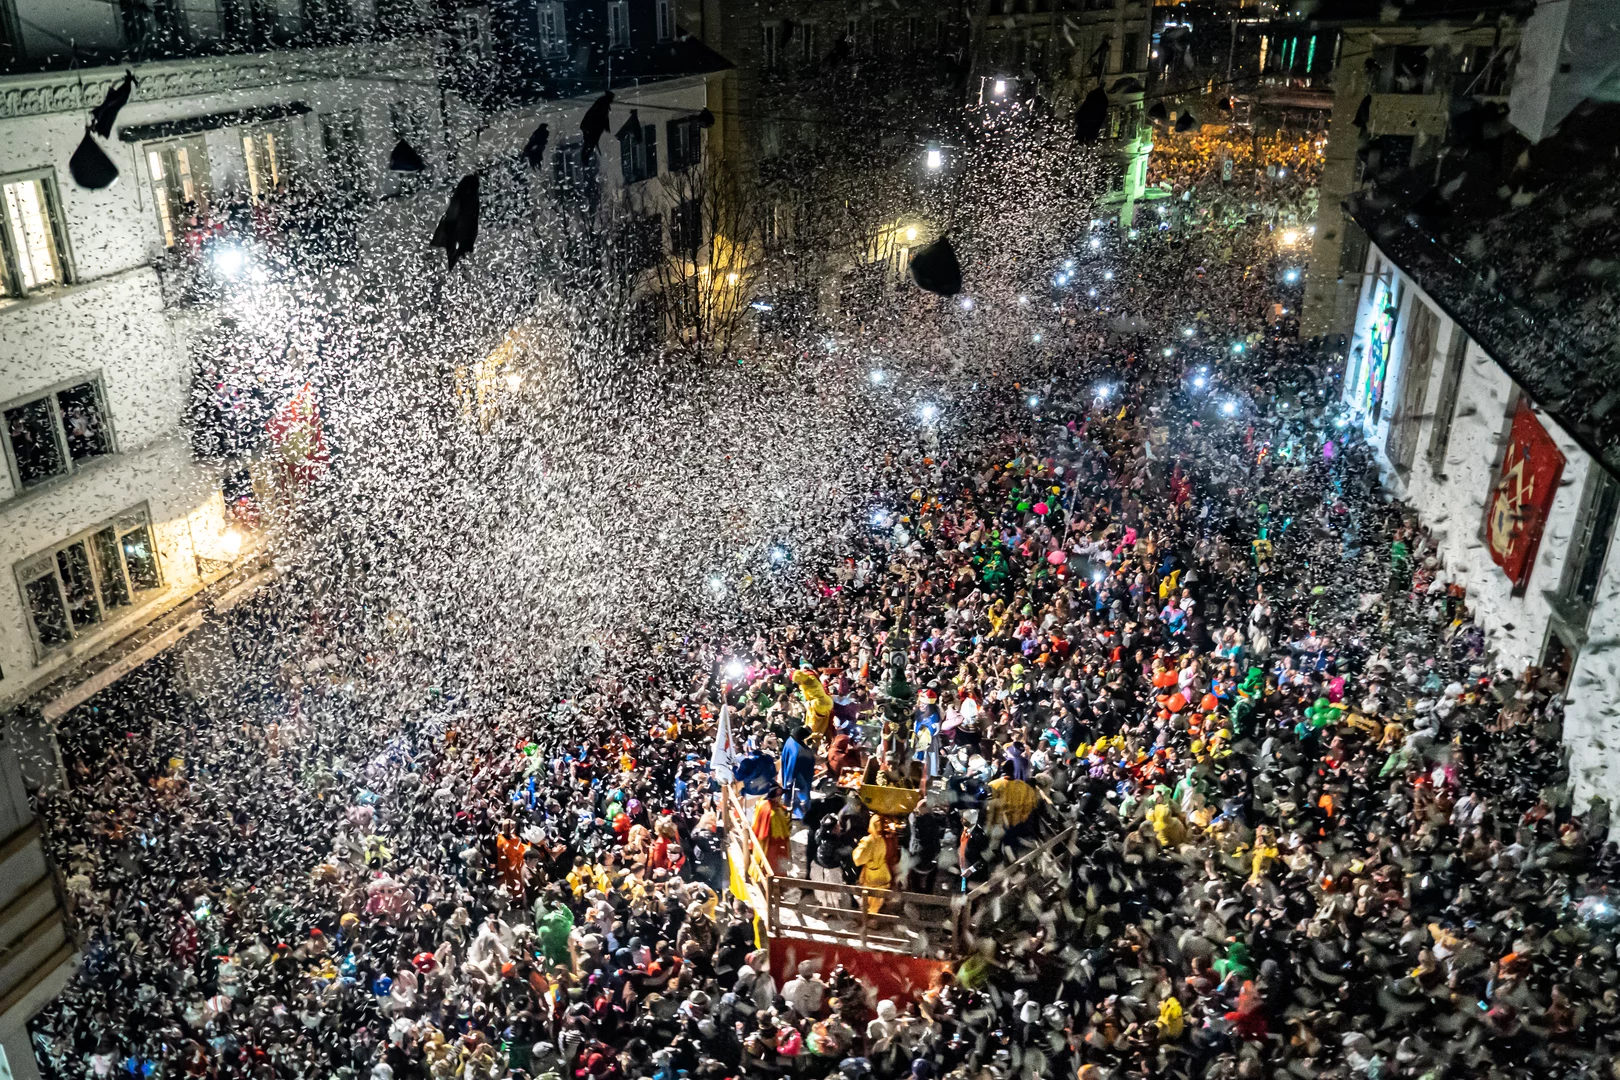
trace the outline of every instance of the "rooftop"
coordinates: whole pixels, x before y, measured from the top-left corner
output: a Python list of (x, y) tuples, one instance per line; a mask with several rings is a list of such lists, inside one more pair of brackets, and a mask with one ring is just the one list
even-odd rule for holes
[(1566, 118), (1556, 134), (1533, 145), (1495, 113), (1457, 120), (1459, 149), (1348, 199), (1346, 209), (1382, 250), (1476, 340), (1544, 410), (1612, 472), (1620, 474), (1620, 152), (1620, 105), (1586, 102)]

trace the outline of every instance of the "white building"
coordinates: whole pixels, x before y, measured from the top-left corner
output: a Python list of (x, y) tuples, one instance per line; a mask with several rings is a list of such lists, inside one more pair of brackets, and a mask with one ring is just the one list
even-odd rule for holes
[[(1613, 288), (1603, 268), (1618, 255), (1605, 223), (1615, 194), (1614, 160), (1620, 81), (1610, 72), (1579, 80), (1584, 101), (1536, 90), (1534, 79), (1516, 87), (1510, 131), (1494, 142), (1487, 127), (1476, 140), (1460, 139), (1442, 160), (1348, 202), (1349, 213), (1371, 238), (1344, 377), (1343, 397), (1378, 449), (1386, 481), (1436, 532), (1449, 579), (1467, 587), (1467, 602), (1488, 633), (1500, 664), (1517, 670), (1532, 664), (1563, 676), (1572, 799), (1580, 811), (1594, 798), (1620, 800), (1620, 668), (1620, 558), (1615, 555), (1620, 496), (1620, 392), (1611, 373), (1613, 344), (1620, 331), (1611, 313)], [(1544, 14), (1560, 23), (1552, 32), (1531, 19), (1523, 38), (1561, 55), (1563, 36), (1612, 33), (1611, 5), (1585, 4)], [(1536, 56), (1524, 56), (1520, 72), (1540, 71)]]
[[(103, 190), (76, 184), (68, 162), (85, 134), (87, 114), (124, 75), (123, 66), (0, 75), (0, 670), (0, 955), (0, 1076), (37, 1076), (25, 1023), (68, 979), (74, 953), (23, 788), (47, 780), (53, 767), (55, 719), (239, 600), (257, 581), (251, 524), (228, 514), (224, 487), (241, 483), (238, 468), (200, 462), (185, 424), (193, 388), (192, 337), (215, 322), (211, 305), (184, 302), (181, 269), (207, 257), (187, 216), (206, 217), (229, 201), (276, 200), (289, 184), (353, 189), (361, 198), (375, 190), (400, 126), (428, 113), (436, 95), (422, 46), (381, 40), (364, 49), (328, 48), (192, 58), (133, 65), (138, 84), (103, 147), (121, 175)], [(33, 5), (23, 26), (49, 29), (50, 12)], [(60, 8), (63, 19), (94, 18), (90, 8)], [(130, 28), (102, 27), (111, 47)], [(29, 66), (26, 40), (12, 67)]]
[(31, 698), (49, 721), (174, 638), (162, 631), (109, 668), (94, 662), (113, 644), (169, 615), (164, 632), (195, 624), (173, 613), (231, 572), (243, 554), (244, 530), (227, 515), (220, 468), (197, 463), (184, 423), (192, 392), (191, 337), (213, 325), (212, 307), (184, 302), (179, 282), (186, 264), (211, 257), (186, 216), (216, 216), (226, 202), (273, 204), (287, 189), (348, 190), (361, 200), (376, 196), (398, 134), (420, 127), (435, 103), (426, 51), (412, 43), (376, 42), (364, 49), (338, 48), (181, 60), (132, 67), (139, 84), (104, 147), (121, 174), (110, 187), (92, 192), (74, 182), (67, 164), (84, 133), (86, 113), (123, 74), (120, 68), (0, 77), (0, 181), (4, 181), (7, 273), (0, 309), (0, 438), (5, 462), (0, 485), (0, 712)]

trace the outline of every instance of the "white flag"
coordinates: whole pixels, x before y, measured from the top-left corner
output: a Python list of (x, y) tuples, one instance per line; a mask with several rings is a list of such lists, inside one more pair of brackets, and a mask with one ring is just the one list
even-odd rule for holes
[(714, 777), (719, 783), (726, 784), (734, 781), (734, 771), (739, 759), (731, 731), (729, 716), (729, 704), (723, 703), (719, 715), (711, 753), (711, 767)]

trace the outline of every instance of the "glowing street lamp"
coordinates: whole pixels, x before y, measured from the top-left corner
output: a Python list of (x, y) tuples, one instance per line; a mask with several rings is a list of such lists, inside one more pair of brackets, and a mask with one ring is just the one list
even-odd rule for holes
[(926, 146), (925, 159), (926, 167), (932, 171), (939, 171), (943, 165), (943, 156), (940, 144), (936, 141), (929, 141)]

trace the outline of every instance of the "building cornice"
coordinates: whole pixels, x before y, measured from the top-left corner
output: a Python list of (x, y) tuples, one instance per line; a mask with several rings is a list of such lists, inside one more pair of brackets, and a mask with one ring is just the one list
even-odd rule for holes
[(230, 54), (133, 65), (0, 76), (0, 119), (86, 111), (96, 106), (129, 69), (138, 80), (130, 101), (141, 102), (194, 97), (288, 83), (328, 79), (375, 77), (387, 73), (432, 66), (429, 51), (424, 42), (410, 39), (373, 42), (362, 48), (339, 46), (244, 54)]

